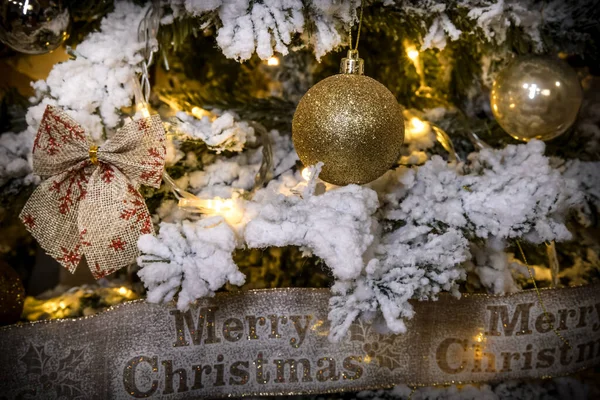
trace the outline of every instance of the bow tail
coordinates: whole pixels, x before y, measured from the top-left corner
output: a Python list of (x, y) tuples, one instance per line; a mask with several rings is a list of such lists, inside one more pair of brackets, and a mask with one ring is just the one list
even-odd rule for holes
[(151, 218), (142, 196), (123, 173), (117, 168), (101, 162), (99, 166), (90, 177), (87, 195), (80, 207), (77, 220), (80, 231), (85, 232), (89, 244), (84, 247), (85, 255), (94, 277), (98, 279), (134, 262), (138, 254), (137, 240), (140, 235), (154, 232)]
[(73, 274), (81, 259), (84, 246), (81, 233), (77, 228), (77, 217), (80, 206), (86, 196), (89, 170), (84, 162), (64, 172), (55, 175), (41, 183), (33, 193), (20, 214), (20, 218), (28, 230), (35, 238), (44, 250)]

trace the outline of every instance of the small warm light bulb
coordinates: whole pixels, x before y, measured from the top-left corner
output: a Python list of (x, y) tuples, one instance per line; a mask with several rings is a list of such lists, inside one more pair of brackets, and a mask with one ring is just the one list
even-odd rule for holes
[(271, 56), (267, 61), (267, 65), (272, 66), (278, 66), (279, 64), (279, 58), (275, 56)]
[(196, 106), (192, 108), (191, 112), (194, 117), (198, 119), (202, 119), (204, 116), (208, 116), (209, 114), (209, 112), (199, 107)]
[(118, 289), (118, 293), (122, 295), (123, 296), (124, 296), (128, 293), (128, 289), (124, 287), (121, 287)]
[(137, 111), (138, 111), (142, 114), (143, 118), (147, 118), (150, 117), (150, 111), (146, 104), (142, 102), (143, 103), (138, 103), (136, 106)]
[(425, 123), (418, 118), (414, 117), (410, 119), (411, 129), (411, 133), (414, 134), (418, 134), (422, 133), (426, 131), (427, 127), (426, 123)]
[(215, 211), (219, 213), (220, 212), (231, 210), (233, 207), (233, 203), (231, 199), (225, 199), (227, 200), (220, 199), (216, 199), (215, 198), (213, 207)]
[(307, 181), (310, 180), (311, 174), (311, 172), (309, 168), (304, 168), (301, 172), (303, 179)]
[[(516, 105), (513, 103), (512, 103), (508, 106), (512, 109), (515, 108)], [(494, 108), (497, 109), (497, 108), (498, 107)]]
[(560, 87), (561, 83), (558, 81), (556, 81), (555, 84), (556, 87)]
[(541, 92), (541, 94), (545, 96), (549, 96), (551, 93), (549, 89), (543, 89)]
[(224, 204), (223, 200), (220, 199), (216, 199), (212, 201), (212, 207), (211, 207), (215, 212), (219, 213), (223, 210), (225, 205)]
[(415, 61), (419, 56), (419, 51), (413, 46), (411, 46), (407, 48), (407, 55), (410, 60)]
[(230, 223), (235, 224), (239, 222), (243, 216), (243, 208), (239, 207), (235, 199), (230, 198), (226, 199), (217, 198), (211, 199), (200, 199), (193, 196), (190, 198), (180, 198), (178, 203), (179, 207), (188, 209), (195, 208), (199, 210), (202, 213), (210, 215), (221, 215)]

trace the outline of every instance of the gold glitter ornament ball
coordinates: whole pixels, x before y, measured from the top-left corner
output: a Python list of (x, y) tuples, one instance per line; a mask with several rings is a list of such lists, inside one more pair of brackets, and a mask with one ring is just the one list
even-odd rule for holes
[(323, 161), (324, 165), (319, 177), (323, 180), (336, 185), (361, 184), (367, 183), (381, 176), (399, 160), (404, 136), (404, 123), (401, 107), (388, 89), (374, 79), (362, 75), (362, 60), (350, 51), (349, 57), (356, 62), (344, 70), (344, 63), (349, 61), (345, 58), (342, 62), (342, 73), (325, 79), (311, 88), (301, 100), (294, 114), (292, 125), (292, 135), (294, 146), (304, 166), (311, 166)]
[(578, 77), (574, 70), (561, 60), (548, 57), (534, 56), (525, 56), (514, 61), (498, 74), (493, 84), (491, 96), (491, 106), (493, 114), (500, 125), (506, 132), (517, 140), (528, 141), (532, 139), (550, 140), (564, 133), (575, 121), (582, 102), (582, 92)]
[(0, 261), (0, 325), (12, 324), (19, 321), (23, 308), (25, 296), (25, 292), (20, 278), (14, 269), (4, 262)]

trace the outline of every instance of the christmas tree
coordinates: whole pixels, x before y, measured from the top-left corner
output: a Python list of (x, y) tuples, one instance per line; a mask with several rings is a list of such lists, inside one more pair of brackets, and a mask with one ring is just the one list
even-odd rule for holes
[[(600, 9), (595, 1), (428, 0), (396, 1), (207, 0), (115, 1), (2, 2), (0, 6), (0, 195), (1, 313), (7, 351), (0, 372), (19, 371), (24, 378), (0, 384), (0, 393), (7, 396), (123, 398), (178, 394), (179, 398), (303, 394), (332, 398), (545, 398), (595, 398), (600, 392), (594, 377), (600, 351), (600, 325), (598, 216), (600, 208), (600, 92), (598, 48)], [(116, 356), (107, 361), (93, 348), (113, 345), (78, 332), (114, 338)], [(153, 314), (157, 326), (136, 332), (141, 311)], [(58, 346), (51, 338), (59, 333), (74, 340), (70, 348)], [(168, 353), (157, 337), (171, 328)], [(28, 322), (87, 317), (65, 324)], [(189, 347), (198, 353), (172, 353)]]

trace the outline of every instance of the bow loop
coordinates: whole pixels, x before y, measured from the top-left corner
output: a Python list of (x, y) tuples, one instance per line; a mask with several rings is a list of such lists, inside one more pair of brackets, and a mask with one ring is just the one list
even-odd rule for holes
[(166, 152), (164, 129), (159, 115), (154, 115), (150, 117), (126, 123), (121, 129), (98, 150), (98, 158), (102, 161), (114, 165), (134, 182), (158, 188), (161, 183)]
[(138, 255), (137, 240), (141, 234), (153, 233), (151, 218), (143, 198), (136, 188), (140, 182), (157, 188), (161, 181), (166, 150), (164, 129), (159, 115), (127, 123), (99, 149), (86, 134), (84, 129), (61, 110), (48, 105), (35, 140), (33, 151), (34, 171), (40, 175), (49, 177), (35, 190), (19, 216), (27, 228), (47, 252), (71, 272), (75, 270), (84, 254), (93, 273), (97, 279), (132, 263)]
[(89, 175), (94, 168), (83, 161), (64, 172), (53, 176), (41, 183), (33, 193), (21, 212), (20, 217), (27, 229), (31, 232), (42, 248), (68, 270), (73, 273), (80, 261), (83, 254), (78, 226), (72, 223), (79, 213), (81, 201), (86, 197)]
[(81, 126), (65, 113), (58, 109), (49, 105), (45, 111), (38, 130), (34, 143), (32, 151), (33, 159), (33, 172), (41, 176), (46, 177), (62, 173), (78, 163), (87, 159), (89, 147), (92, 143)]

